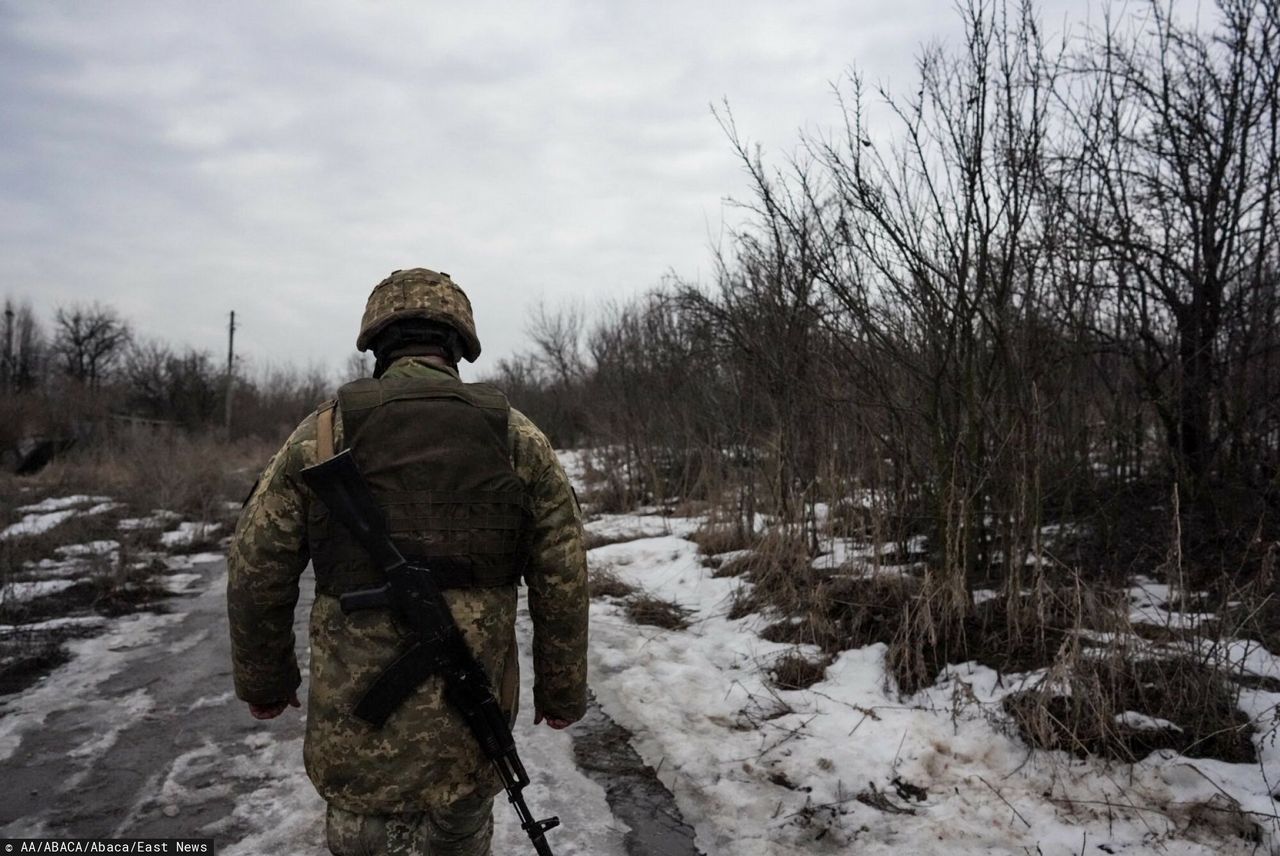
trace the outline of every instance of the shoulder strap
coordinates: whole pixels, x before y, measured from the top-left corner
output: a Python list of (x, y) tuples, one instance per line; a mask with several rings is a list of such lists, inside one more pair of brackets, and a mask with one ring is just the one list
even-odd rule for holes
[(334, 457), (335, 451), (334, 426), (337, 401), (331, 400), (321, 407), (317, 420), (317, 449), (318, 463), (322, 463)]

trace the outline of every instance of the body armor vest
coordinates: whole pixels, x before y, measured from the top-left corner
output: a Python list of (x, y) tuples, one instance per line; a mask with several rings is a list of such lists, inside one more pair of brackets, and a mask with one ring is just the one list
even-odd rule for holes
[[(442, 589), (516, 584), (527, 556), (531, 514), (524, 486), (511, 465), (508, 429), (509, 404), (502, 392), (487, 384), (465, 384), (453, 378), (360, 379), (341, 388), (337, 399), (346, 443), (380, 505), (395, 544), (409, 561), (429, 569)], [(319, 592), (332, 595), (378, 586), (385, 582), (364, 551), (344, 527), (331, 520), (323, 503), (312, 501), (308, 529), (309, 544)]]

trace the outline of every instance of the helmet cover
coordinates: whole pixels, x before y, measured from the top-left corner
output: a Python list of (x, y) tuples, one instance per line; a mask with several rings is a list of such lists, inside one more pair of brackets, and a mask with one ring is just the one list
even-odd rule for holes
[(447, 273), (440, 273), (422, 268), (395, 271), (375, 287), (366, 305), (356, 346), (360, 352), (368, 350), (373, 339), (392, 322), (403, 319), (418, 318), (448, 325), (457, 331), (463, 342), (463, 358), (473, 363), (482, 349), (476, 333), (471, 304), (465, 293), (451, 279)]

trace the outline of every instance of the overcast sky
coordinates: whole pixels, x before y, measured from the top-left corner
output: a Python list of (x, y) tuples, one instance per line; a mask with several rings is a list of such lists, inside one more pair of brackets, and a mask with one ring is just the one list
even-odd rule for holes
[[(819, 129), (840, 122), (830, 89), (850, 65), (905, 92), (922, 42), (960, 35), (951, 0), (734, 0), (710, 2), (280, 2), (92, 2), (0, 0), (0, 296), (29, 297), (46, 319), (57, 305), (94, 299), (113, 305), (143, 334), (221, 352), (230, 309), (241, 323), (237, 350), (256, 365), (274, 361), (339, 367), (351, 352), (363, 304), (372, 286), (393, 269), (420, 266), (449, 271), (471, 296), (484, 349), (478, 370), (522, 347), (526, 315), (535, 304), (631, 295), (657, 283), (666, 271), (706, 280), (711, 246), (727, 219), (724, 198), (744, 193), (744, 177), (709, 107), (728, 98), (742, 134), (779, 156), (793, 148), (800, 128)], [(1049, 30), (1085, 13), (1086, 3), (1055, 0), (1042, 4)]]

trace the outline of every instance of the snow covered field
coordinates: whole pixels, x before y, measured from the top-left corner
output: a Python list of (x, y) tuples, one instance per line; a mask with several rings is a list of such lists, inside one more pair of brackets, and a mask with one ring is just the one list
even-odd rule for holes
[[(617, 602), (595, 602), (592, 607), (591, 682), (605, 712), (635, 734), (635, 746), (672, 792), (704, 853), (762, 856), (803, 853), (1077, 854), (1081, 853), (1174, 854), (1280, 853), (1280, 747), (1280, 693), (1246, 690), (1241, 701), (1257, 726), (1258, 765), (1236, 765), (1159, 753), (1131, 766), (1029, 750), (1003, 719), (998, 702), (1039, 675), (999, 682), (996, 672), (976, 664), (955, 665), (937, 685), (909, 699), (889, 692), (882, 644), (843, 653), (827, 670), (826, 679), (801, 692), (779, 690), (767, 679), (771, 662), (797, 648), (763, 640), (756, 634), (767, 622), (755, 615), (734, 621), (726, 618), (739, 579), (715, 579), (684, 535), (697, 526), (687, 519), (668, 520), (670, 535), (654, 537), (657, 518), (612, 516), (588, 524), (588, 530), (613, 537), (629, 530), (645, 537), (592, 550), (592, 567), (609, 569), (623, 581), (692, 611), (684, 632), (635, 626)], [(1280, 660), (1254, 645), (1246, 653), (1250, 672), (1280, 678)], [(566, 457), (566, 470), (579, 475), (580, 462)], [(1258, 824), (1243, 824), (1237, 808)], [(1262, 843), (1247, 839), (1258, 829)]]
[[(755, 633), (763, 623), (756, 615), (732, 622), (725, 617), (737, 579), (715, 579), (699, 560), (692, 542), (661, 536), (593, 550), (593, 563), (610, 566), (623, 580), (693, 610), (688, 631), (636, 628), (616, 603), (593, 604), (591, 682), (607, 713), (635, 734), (637, 748), (673, 793), (705, 852), (752, 856), (808, 852), (907, 853), (1142, 853), (1197, 854), (1258, 852), (1254, 843), (1238, 838), (1231, 800), (1261, 819), (1273, 819), (1278, 804), (1270, 797), (1280, 783), (1280, 755), (1273, 737), (1260, 743), (1261, 765), (1235, 765), (1158, 754), (1133, 767), (1079, 761), (1059, 753), (1031, 753), (1001, 722), (997, 701), (1022, 685), (1016, 682), (998, 686), (995, 672), (975, 664), (956, 666), (939, 685), (906, 700), (888, 692), (882, 644), (844, 653), (827, 670), (827, 679), (799, 692), (775, 689), (767, 679), (770, 663), (795, 647), (763, 641)], [(1280, 694), (1249, 691), (1248, 704), (1266, 730)], [(1273, 826), (1267, 846), (1277, 853)]]

